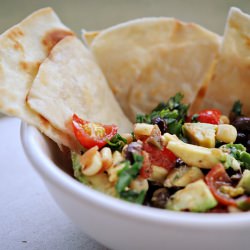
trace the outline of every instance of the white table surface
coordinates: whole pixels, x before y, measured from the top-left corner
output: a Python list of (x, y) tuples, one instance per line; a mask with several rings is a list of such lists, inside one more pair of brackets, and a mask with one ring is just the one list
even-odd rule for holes
[(0, 117), (0, 167), (1, 171), (0, 176), (0, 250), (33, 249), (31, 250), (46, 249), (61, 250), (68, 249), (72, 250), (77, 249), (103, 250), (107, 248), (100, 245), (91, 239), (78, 229), (63, 213), (52, 199), (40, 178), (34, 170), (26, 158), (21, 144), (19, 132), (20, 128), (20, 121), (14, 118)]

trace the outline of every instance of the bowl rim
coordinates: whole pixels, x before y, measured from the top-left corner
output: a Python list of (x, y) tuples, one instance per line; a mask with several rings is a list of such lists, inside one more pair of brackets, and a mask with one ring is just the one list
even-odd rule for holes
[(232, 230), (243, 228), (250, 228), (250, 212), (223, 214), (207, 214), (201, 213), (179, 212), (167, 210), (163, 210), (155, 208), (142, 206), (124, 201), (102, 193), (82, 184), (62, 170), (44, 154), (35, 139), (35, 135), (40, 132), (34, 127), (22, 121), (20, 131), (21, 141), (26, 155), (33, 167), (41, 176), (45, 180), (46, 180), (79, 199), (89, 203), (92, 206), (110, 213), (115, 216), (122, 216), (128, 219), (136, 220), (137, 222), (148, 223), (159, 226), (174, 225), (189, 228), (207, 229), (212, 228)]

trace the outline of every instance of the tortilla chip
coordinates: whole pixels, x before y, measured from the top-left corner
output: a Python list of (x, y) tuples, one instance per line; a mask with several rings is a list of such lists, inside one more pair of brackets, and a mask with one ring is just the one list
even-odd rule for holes
[(100, 31), (95, 31), (87, 32), (86, 30), (82, 30), (82, 35), (83, 41), (86, 46), (90, 47), (90, 46), (92, 42), (95, 38), (98, 34), (99, 36)]
[(56, 128), (66, 134), (73, 135), (71, 122), (73, 113), (75, 113), (84, 120), (99, 122), (106, 124), (117, 124), (122, 132), (127, 132), (132, 129), (132, 125), (125, 116), (110, 89), (102, 73), (89, 50), (84, 46), (80, 40), (75, 37), (67, 37), (62, 40), (54, 47), (49, 56), (41, 65), (39, 71), (30, 91), (28, 97), (28, 103), (30, 107), (44, 117)]
[(51, 8), (44, 8), (34, 13), (22, 21), (5, 32), (0, 37), (0, 111), (7, 115), (18, 117), (27, 122), (39, 128), (44, 133), (59, 144), (62, 144), (73, 147), (76, 143), (69, 140), (69, 136), (64, 134), (51, 126), (49, 122), (45, 118), (31, 110), (26, 103), (26, 97), (36, 75), (40, 65), (42, 62), (48, 55), (54, 45), (64, 37), (73, 34), (66, 26), (65, 27)]
[[(151, 111), (158, 103), (163, 101), (176, 94), (176, 92), (182, 92), (185, 96), (185, 101), (189, 103), (193, 102), (197, 92), (207, 79), (217, 55), (220, 42), (219, 36), (195, 24), (181, 22), (171, 18), (144, 18), (125, 23), (112, 27), (97, 34), (91, 42), (90, 47), (97, 61), (104, 73), (116, 97), (124, 111), (128, 115), (131, 120), (134, 120), (137, 113), (146, 113)], [(88, 34), (85, 34), (85, 38), (88, 38)]]
[(218, 63), (211, 81), (208, 86), (208, 90), (205, 96), (203, 108), (217, 108), (227, 115), (230, 111), (234, 102), (240, 100), (243, 104), (243, 110), (245, 115), (250, 116), (250, 103), (249, 99), (250, 79), (250, 16), (241, 12), (238, 8), (231, 8), (229, 13), (220, 54)]

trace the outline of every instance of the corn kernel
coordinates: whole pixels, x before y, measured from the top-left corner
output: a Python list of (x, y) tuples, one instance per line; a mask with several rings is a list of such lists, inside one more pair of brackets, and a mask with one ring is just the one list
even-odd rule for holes
[(103, 147), (105, 148), (102, 148), (100, 152), (102, 161), (103, 168), (106, 170), (107, 168), (108, 170), (109, 166), (110, 168), (113, 162), (111, 149), (107, 147)]
[(102, 161), (100, 152), (98, 151), (98, 147), (96, 146), (94, 147), (93, 147), (87, 151), (81, 156), (80, 161), (82, 168), (81, 170), (84, 175), (88, 176), (92, 176), (97, 174), (102, 168)]
[(217, 128), (216, 135), (216, 139), (223, 142), (228, 143), (232, 143), (236, 140), (237, 136), (237, 131), (235, 127), (231, 125), (227, 124), (219, 124)]

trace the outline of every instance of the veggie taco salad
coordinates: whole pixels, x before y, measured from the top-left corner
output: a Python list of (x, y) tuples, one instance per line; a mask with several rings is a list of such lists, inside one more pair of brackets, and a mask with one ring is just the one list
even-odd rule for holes
[(0, 35), (0, 112), (17, 117), (37, 128), (59, 146), (63, 154), (70, 153), (74, 177), (80, 182), (104, 193), (126, 201), (153, 207), (177, 211), (200, 212), (241, 212), (250, 210), (250, 105), (249, 98), (250, 16), (233, 7), (229, 12), (223, 36), (214, 33), (197, 24), (183, 22), (174, 18), (162, 17), (150, 17), (133, 20), (99, 31), (83, 31), (81, 41), (72, 30), (63, 24), (52, 8), (45, 8), (35, 12)]
[(243, 115), (241, 109), (241, 104), (236, 102), (229, 117), (222, 115), (218, 109), (207, 109), (191, 115), (187, 115), (189, 106), (182, 103), (183, 94), (178, 93), (165, 103), (160, 103), (151, 113), (144, 115), (137, 115), (132, 133), (119, 134), (115, 125), (105, 125), (87, 122), (74, 115), (72, 124), (77, 138), (84, 148), (80, 155), (72, 151), (72, 159), (75, 177), (82, 182), (101, 191), (128, 201), (154, 207), (179, 211), (206, 212), (225, 212), (246, 211), (250, 209), (250, 146), (248, 138), (250, 118)]

